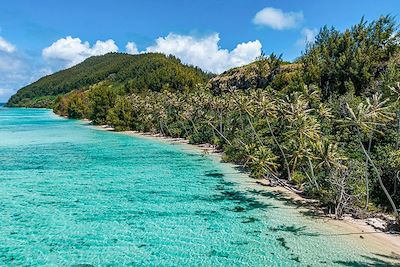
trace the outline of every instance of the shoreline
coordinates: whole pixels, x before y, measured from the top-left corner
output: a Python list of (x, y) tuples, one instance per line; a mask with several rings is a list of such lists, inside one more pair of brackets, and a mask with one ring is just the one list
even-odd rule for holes
[[(400, 264), (400, 235), (384, 232), (373, 226), (383, 223), (384, 221), (376, 218), (364, 219), (355, 219), (349, 216), (345, 216), (342, 220), (337, 220), (321, 213), (311, 220), (321, 220), (322, 223), (337, 235), (346, 235), (358, 244), (365, 246), (369, 252), (373, 254), (372, 256), (380, 256), (391, 262)], [(185, 150), (193, 152), (201, 153), (211, 158), (221, 164), (226, 164), (233, 168), (238, 166), (234, 164), (223, 162), (222, 159), (223, 153), (217, 150), (212, 146), (208, 144), (198, 144), (200, 145), (189, 144), (188, 140), (181, 138), (166, 137), (160, 134), (145, 133), (136, 131), (125, 131), (117, 132), (111, 127), (104, 125), (100, 126), (90, 125), (94, 128), (98, 130), (108, 131), (119, 134), (140, 138), (144, 138), (155, 141), (160, 141), (167, 144), (179, 145)], [(241, 172), (251, 187), (262, 188), (272, 193), (277, 194), (281, 197), (283, 201), (288, 201), (295, 204), (304, 204), (301, 209), (314, 212), (317, 211), (312, 208), (312, 199), (306, 199), (294, 192), (280, 185), (274, 186), (270, 186), (263, 180), (251, 178), (248, 173)], [(85, 124), (90, 121), (84, 120)]]

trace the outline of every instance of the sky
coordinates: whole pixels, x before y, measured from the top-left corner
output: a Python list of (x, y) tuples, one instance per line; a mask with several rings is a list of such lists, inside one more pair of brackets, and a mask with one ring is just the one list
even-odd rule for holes
[(381, 15), (390, 14), (399, 18), (400, 8), (400, 0), (236, 0), (107, 0), (71, 0), (65, 1), (43, 0), (2, 0), (0, 11), (0, 102), (4, 102), (20, 88), (44, 76), (72, 66), (81, 62), (88, 57), (117, 51), (133, 54), (148, 52), (160, 52), (177, 56), (185, 63), (195, 65), (214, 73), (220, 73), (230, 68), (250, 63), (263, 52), (281, 54), (285, 60), (292, 60), (300, 56), (307, 42), (312, 42), (320, 27), (327, 25), (343, 30), (359, 22), (362, 16), (369, 21), (376, 19)]

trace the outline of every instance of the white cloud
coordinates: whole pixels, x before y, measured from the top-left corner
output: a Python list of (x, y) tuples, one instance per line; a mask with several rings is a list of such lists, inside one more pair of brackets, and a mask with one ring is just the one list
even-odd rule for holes
[[(88, 57), (118, 51), (118, 47), (113, 40), (102, 41), (98, 41), (92, 46), (87, 42), (82, 42), (81, 39), (69, 36), (56, 41), (50, 46), (42, 50), (42, 56), (44, 60), (40, 60), (40, 56), (27, 54), (19, 50), (14, 53), (9, 53), (4, 51), (0, 51), (0, 102), (4, 102), (20, 88), (35, 81), (42, 76), (50, 74), (59, 69), (71, 66), (80, 62)], [(183, 63), (195, 65), (205, 70), (216, 73), (220, 73), (230, 68), (246, 64), (251, 62), (261, 54), (262, 45), (258, 40), (241, 43), (231, 50), (223, 49), (219, 46), (220, 37), (217, 33), (200, 38), (187, 35), (181, 35), (170, 33), (169, 35), (156, 39), (154, 45), (148, 47), (144, 52), (160, 52), (166, 54), (171, 54), (181, 59)], [(128, 42), (126, 46), (126, 52), (133, 54), (141, 53), (139, 52), (134, 42)]]
[(16, 90), (40, 77), (42, 73), (38, 73), (36, 69), (36, 63), (31, 60), (27, 55), (19, 53), (0, 53), (0, 102), (6, 102), (10, 96), (14, 94)]
[(8, 98), (12, 96), (15, 92), (15, 90), (9, 89), (0, 88), (0, 102), (2, 102), (8, 100)]
[(101, 41), (97, 40), (95, 44), (88, 52), (88, 54), (93, 55), (102, 55), (106, 54), (110, 52), (118, 52), (118, 46), (116, 45), (114, 40), (110, 39), (109, 40), (103, 41)]
[(133, 42), (128, 42), (125, 47), (126, 49), (126, 53), (131, 54), (138, 54), (139, 52), (137, 47), (135, 43)]
[[(146, 48), (145, 52), (158, 52), (173, 55), (181, 59), (183, 63), (195, 65), (205, 70), (216, 73), (220, 73), (230, 68), (250, 63), (261, 54), (262, 44), (257, 40), (239, 44), (232, 50), (222, 49), (219, 46), (220, 37), (217, 33), (201, 38), (185, 35), (171, 33), (164, 37), (160, 37), (156, 39), (155, 44)], [(79, 63), (88, 57), (96, 55), (101, 55), (110, 52), (117, 52), (118, 48), (113, 40), (102, 41), (98, 41), (91, 47), (88, 42), (82, 42), (81, 39), (69, 37), (59, 39), (50, 46), (43, 49), (42, 54), (43, 58), (50, 62), (54, 61), (59, 64), (55, 67), (70, 67)], [(125, 51), (130, 54), (138, 54), (140, 52), (134, 42), (128, 42), (125, 47)]]
[(23, 68), (23, 64), (24, 65), (20, 58), (19, 58), (16, 56), (11, 55), (7, 54), (4, 54), (0, 55), (0, 73), (7, 72), (9, 73), (17, 71)]
[(303, 47), (310, 43), (313, 43), (315, 40), (316, 35), (318, 34), (318, 30), (314, 28), (315, 29), (303, 28), (301, 32), (302, 37), (301, 38), (297, 40), (296, 44), (299, 46)]
[(82, 42), (80, 38), (72, 38), (70, 35), (65, 38), (61, 38), (48, 47), (43, 49), (42, 53), (43, 57), (47, 60), (53, 60), (60, 61), (64, 62), (66, 67), (70, 67), (77, 64), (81, 62), (90, 56), (101, 55), (111, 52), (117, 52), (118, 48), (114, 41), (110, 39), (106, 41), (98, 41), (91, 47), (88, 41)]
[(2, 37), (0, 37), (0, 51), (8, 53), (12, 53), (16, 51), (16, 47), (12, 44), (10, 43)]
[(268, 26), (276, 30), (280, 30), (294, 28), (301, 24), (304, 18), (302, 12), (284, 12), (280, 9), (273, 8), (271, 7), (267, 7), (258, 12), (253, 19), (253, 23), (257, 25)]
[(159, 52), (173, 55), (181, 59), (183, 63), (190, 64), (198, 66), (204, 70), (210, 71), (216, 73), (220, 73), (230, 68), (250, 63), (261, 54), (262, 44), (257, 40), (239, 44), (231, 51), (225, 49), (221, 49), (218, 44), (220, 39), (217, 33), (202, 38), (198, 38), (191, 36), (171, 33), (167, 36), (158, 38), (153, 46), (147, 47), (146, 52)]

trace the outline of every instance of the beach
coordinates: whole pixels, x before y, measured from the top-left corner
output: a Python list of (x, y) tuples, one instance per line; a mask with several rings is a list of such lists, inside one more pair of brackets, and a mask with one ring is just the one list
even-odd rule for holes
[[(388, 262), (400, 263), (400, 235), (387, 233), (377, 228), (372, 226), (372, 224), (376, 225), (383, 224), (383, 220), (375, 218), (371, 219), (355, 219), (349, 216), (344, 216), (343, 220), (336, 220), (319, 213), (320, 214), (312, 219), (317, 220), (330, 232), (329, 234), (333, 236), (344, 236), (353, 242), (366, 247), (371, 253), (371, 257), (385, 258)], [(223, 162), (222, 157), (223, 155), (221, 151), (217, 151), (214, 147), (208, 144), (200, 144), (196, 145), (190, 144), (187, 139), (166, 137), (159, 134), (146, 133), (135, 131), (129, 131), (115, 132), (113, 128), (105, 125), (101, 126), (94, 126), (95, 129), (110, 131), (116, 133), (140, 138), (144, 138), (174, 145), (178, 145), (185, 151), (201, 153), (224, 165), (227, 170), (230, 174), (236, 173), (236, 177), (241, 176), (236, 181), (241, 183), (245, 187), (265, 190), (279, 195), (282, 199), (292, 203), (305, 204), (302, 208), (299, 206), (298, 210), (303, 212), (312, 210), (316, 212), (309, 203), (314, 201), (303, 197), (283, 186), (268, 186), (266, 180), (262, 180), (251, 178), (248, 173), (241, 172), (234, 164)]]

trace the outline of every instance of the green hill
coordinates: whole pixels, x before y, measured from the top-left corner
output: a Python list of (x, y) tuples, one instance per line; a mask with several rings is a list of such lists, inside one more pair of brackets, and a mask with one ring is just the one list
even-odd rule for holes
[(105, 80), (109, 80), (116, 84), (123, 86), (128, 93), (146, 90), (155, 91), (159, 91), (166, 87), (170, 89), (180, 91), (190, 88), (194, 88), (195, 84), (207, 82), (211, 75), (205, 73), (200, 69), (182, 64), (179, 59), (172, 56), (167, 56), (157, 53), (152, 53), (133, 55), (118, 53), (111, 53), (104, 55), (91, 57), (73, 67), (42, 78), (35, 82), (21, 89), (8, 101), (7, 106), (42, 107), (47, 107), (51, 105), (57, 96), (65, 94), (74, 90), (84, 90), (97, 83)]

